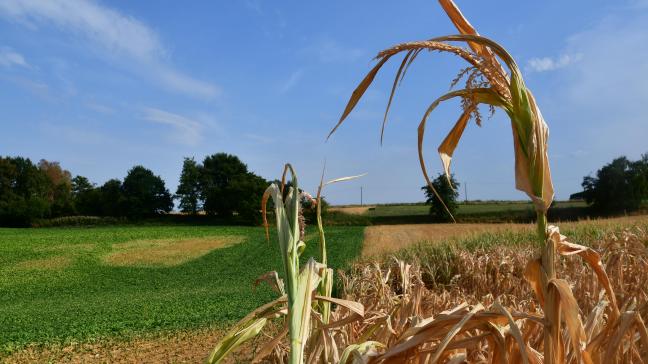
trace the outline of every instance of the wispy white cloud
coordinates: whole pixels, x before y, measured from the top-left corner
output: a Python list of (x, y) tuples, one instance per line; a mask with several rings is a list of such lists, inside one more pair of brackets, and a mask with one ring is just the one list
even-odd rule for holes
[(551, 71), (562, 68), (566, 67), (581, 60), (582, 58), (582, 54), (576, 54), (572, 55), (566, 54), (561, 55), (561, 56), (553, 58), (549, 57), (535, 58), (530, 59), (527, 64), (527, 70), (531, 71), (540, 72)]
[(285, 93), (289, 91), (299, 83), (299, 82), (302, 78), (304, 73), (303, 69), (298, 69), (290, 74), (290, 75), (281, 85), (279, 89), (280, 93), (284, 94)]
[(251, 140), (251, 141), (264, 144), (271, 143), (275, 141), (276, 140), (268, 136), (251, 133), (246, 133), (248, 134), (244, 134), (244, 137)]
[(60, 138), (70, 144), (78, 144), (95, 148), (99, 146), (107, 146), (114, 147), (117, 145), (123, 146), (123, 140), (113, 137), (104, 132), (90, 129), (85, 126), (77, 126), (65, 125), (59, 122), (46, 121), (39, 124), (38, 128), (38, 132), (48, 135)]
[(259, 15), (261, 15), (264, 13), (258, 0), (247, 0), (243, 1), (244, 6), (248, 9)]
[(3, 47), (0, 50), (0, 66), (4, 67), (9, 68), (16, 66), (30, 68), (30, 66), (22, 55), (14, 51), (11, 48)]
[(648, 8), (648, 0), (630, 0), (629, 3), (629, 7), (633, 9), (638, 9), (642, 10)]
[(28, 91), (38, 97), (44, 100), (51, 101), (55, 100), (56, 96), (51, 92), (50, 86), (45, 83), (28, 79), (23, 77), (3, 76), (2, 78), (14, 83), (14, 84), (23, 89)]
[(331, 39), (323, 39), (301, 50), (302, 53), (309, 56), (313, 56), (317, 58), (319, 62), (326, 63), (339, 63), (352, 62), (364, 56), (366, 52), (359, 48), (347, 47), (336, 41)]
[[(648, 65), (645, 61), (648, 57), (648, 48), (640, 46), (648, 43), (648, 13), (634, 12), (632, 18), (625, 15), (626, 8), (619, 13), (611, 13), (591, 28), (570, 37), (566, 43), (565, 54), (583, 54), (577, 67), (569, 67), (553, 80), (551, 89), (542, 96), (541, 104), (554, 106), (546, 108), (545, 114), (552, 130), (553, 150), (565, 159), (555, 161), (556, 171), (555, 178), (570, 179), (560, 189), (578, 191), (583, 175), (594, 171), (617, 156), (625, 155), (632, 159), (637, 158), (647, 151), (648, 129), (646, 122), (645, 103), (648, 98)], [(578, 163), (573, 162), (578, 157)]]
[(86, 103), (86, 107), (97, 112), (104, 114), (114, 114), (116, 110), (111, 107), (98, 103), (92, 101)]
[(197, 120), (178, 114), (155, 108), (147, 107), (142, 110), (144, 114), (143, 114), (142, 118), (150, 122), (171, 126), (174, 130), (173, 138), (178, 142), (189, 145), (196, 145), (200, 143), (202, 139), (201, 133), (203, 129), (203, 124)]
[(90, 0), (2, 0), (0, 4), (0, 15), (23, 24), (29, 24), (33, 26), (54, 25), (65, 31), (85, 39), (115, 60), (128, 60), (133, 72), (143, 73), (169, 89), (203, 98), (212, 98), (217, 96), (221, 90), (216, 85), (195, 79), (176, 70), (168, 64), (168, 53), (156, 32), (141, 21)]

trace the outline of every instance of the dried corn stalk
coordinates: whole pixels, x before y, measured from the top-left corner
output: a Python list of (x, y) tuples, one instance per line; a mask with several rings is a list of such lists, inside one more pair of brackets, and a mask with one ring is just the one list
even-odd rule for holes
[[(257, 353), (254, 362), (260, 361), (275, 351), (285, 336), (288, 335), (289, 345), (288, 357), (291, 364), (302, 364), (305, 359), (305, 348), (309, 340), (315, 339), (316, 345), (323, 344), (321, 354), (340, 361), (330, 333), (331, 329), (362, 318), (364, 314), (364, 308), (361, 304), (331, 297), (334, 271), (326, 266), (327, 259), (326, 252), (325, 237), (321, 221), (321, 193), (324, 186), (361, 177), (363, 175), (339, 178), (324, 183), (323, 176), (319, 187), (316, 201), (317, 205), (317, 218), (320, 237), (321, 264), (310, 258), (304, 267), (300, 267), (300, 257), (306, 246), (303, 240), (303, 225), (300, 221), (301, 198), (296, 174), (290, 164), (285, 165), (281, 186), (272, 183), (264, 193), (262, 200), (263, 217), (267, 237), (269, 231), (266, 216), (266, 205), (271, 197), (274, 204), (277, 233), (284, 271), (285, 282), (281, 280), (276, 272), (270, 272), (263, 275), (255, 282), (266, 281), (282, 296), (276, 300), (255, 310), (234, 326), (216, 346), (208, 359), (208, 363), (219, 363), (230, 353), (247, 341), (259, 335), (268, 322), (274, 318), (285, 318), (285, 328), (274, 339), (270, 341)], [(330, 321), (332, 303), (344, 308), (349, 312), (348, 316), (341, 317), (339, 311), (336, 315), (337, 321)], [(283, 197), (287, 172), (290, 172), (292, 178), (285, 202)], [(317, 318), (313, 328), (312, 316)], [(317, 337), (312, 336), (315, 331)]]
[[(519, 68), (514, 60), (506, 50), (494, 41), (478, 35), (450, 0), (442, 0), (441, 4), (462, 34), (440, 37), (424, 41), (403, 43), (380, 52), (376, 58), (378, 62), (355, 89), (340, 119), (329, 135), (335, 132), (355, 107), (368, 88), (383, 65), (391, 58), (401, 53), (406, 53), (396, 75), (383, 123), (383, 131), (386, 121), (386, 117), (397, 85), (411, 63), (423, 50), (445, 52), (455, 54), (469, 63), (474, 70), (476, 77), (470, 77), (464, 89), (452, 91), (438, 98), (428, 107), (419, 125), (418, 131), (419, 157), (422, 171), (428, 184), (432, 187), (428, 177), (423, 154), (423, 139), (427, 120), (430, 114), (441, 102), (456, 98), (462, 99), (463, 113), (439, 148), (445, 172), (448, 173), (452, 155), (471, 115), (477, 116), (477, 105), (482, 104), (503, 109), (511, 119), (515, 153), (516, 188), (528, 194), (541, 213), (545, 213), (554, 196), (547, 152), (548, 129), (531, 93), (526, 87)], [(451, 42), (465, 42), (473, 48), (473, 52), (456, 46)], [(510, 77), (505, 71), (497, 57), (505, 63), (511, 72)], [(473, 82), (477, 76), (482, 82)]]
[[(606, 340), (619, 344), (622, 337), (630, 335), (625, 331), (610, 338), (609, 330), (622, 327), (643, 340), (645, 329), (640, 316), (627, 313), (620, 315), (608, 278), (597, 254), (590, 249), (566, 242), (555, 227), (547, 228), (546, 212), (554, 196), (548, 157), (548, 128), (532, 94), (526, 87), (520, 70), (512, 56), (499, 44), (478, 34), (451, 0), (439, 0), (444, 10), (460, 33), (421, 41), (403, 43), (380, 52), (376, 58), (378, 61), (353, 92), (339, 121), (331, 131), (329, 137), (336, 131), (355, 107), (385, 63), (398, 54), (405, 54), (395, 77), (382, 125), (381, 138), (396, 88), (415, 59), (423, 50), (453, 53), (469, 63), (469, 67), (461, 71), (453, 82), (453, 86), (467, 74), (465, 88), (448, 92), (432, 102), (423, 115), (418, 128), (418, 152), (422, 172), (427, 183), (439, 199), (443, 202), (431, 183), (424, 160), (423, 145), (426, 123), (432, 111), (442, 102), (457, 98), (461, 99), (462, 114), (438, 149), (448, 179), (452, 155), (471, 117), (480, 125), (481, 119), (478, 106), (483, 104), (504, 110), (510, 118), (514, 143), (516, 187), (530, 197), (537, 211), (537, 238), (543, 245), (541, 257), (529, 263), (526, 274), (544, 311), (543, 328), (543, 357), (530, 347), (525, 348), (513, 321), (514, 315), (508, 314), (501, 306), (497, 307), (498, 316), (491, 312), (486, 316), (494, 320), (484, 320), (479, 317), (484, 307), (465, 308), (457, 319), (436, 319), (426, 323), (435, 330), (419, 337), (424, 330), (407, 337), (398, 345), (390, 346), (386, 353), (379, 357), (385, 363), (397, 361), (409, 356), (413, 350), (427, 350), (427, 356), (417, 356), (418, 360), (434, 363), (443, 360), (464, 361), (472, 354), (468, 352), (451, 357), (447, 349), (456, 336), (483, 325), (500, 331), (503, 322), (508, 322), (508, 327), (519, 347), (519, 351), (505, 350), (509, 355), (525, 362), (541, 360), (547, 363), (560, 363), (570, 360), (588, 363), (600, 357), (591, 354)], [(583, 322), (579, 316), (579, 308), (568, 283), (556, 276), (557, 253), (568, 255), (578, 254), (592, 267), (601, 285), (605, 288), (611, 308), (610, 323), (589, 345)], [(491, 350), (506, 347), (506, 336), (489, 336)], [(427, 342), (440, 333), (447, 335), (428, 351)], [(507, 357), (500, 349), (491, 359), (495, 361)], [(464, 338), (462, 344), (474, 345), (481, 340)], [(615, 349), (606, 353), (606, 361), (615, 358)], [(469, 46), (470, 50), (455, 46), (455, 42), (463, 42)], [(565, 334), (560, 333), (563, 322), (566, 326)], [(572, 345), (572, 350), (567, 350), (566, 345)], [(504, 317), (509, 321), (500, 321)]]
[[(506, 112), (511, 121), (514, 144), (516, 180), (516, 188), (526, 193), (535, 205), (538, 217), (538, 239), (544, 243), (546, 235), (546, 212), (554, 197), (547, 151), (548, 128), (530, 90), (526, 88), (521, 72), (512, 56), (499, 44), (478, 34), (451, 0), (440, 0), (441, 5), (461, 34), (439, 37), (424, 41), (404, 43), (382, 51), (377, 56), (378, 62), (354, 91), (340, 119), (329, 135), (335, 132), (354, 108), (373, 81), (380, 68), (392, 57), (401, 53), (406, 53), (396, 74), (383, 123), (383, 131), (387, 115), (398, 81), (404, 76), (408, 67), (423, 50), (453, 53), (469, 63), (471, 72), (464, 89), (452, 91), (436, 99), (427, 109), (418, 127), (418, 147), (419, 159), (424, 178), (439, 200), (443, 201), (433, 186), (428, 175), (423, 152), (423, 143), (426, 123), (430, 114), (441, 102), (456, 98), (462, 99), (463, 112), (453, 128), (438, 149), (445, 172), (449, 180), (449, 169), (452, 155), (464, 131), (471, 114), (480, 122), (478, 106), (483, 103), (492, 108), (500, 108)], [(545, 307), (548, 319), (554, 322), (560, 322), (560, 314), (557, 310), (556, 290), (548, 290), (550, 280), (555, 279), (554, 258), (555, 246), (549, 241), (543, 252), (542, 267), (546, 274), (541, 284), (548, 301)], [(545, 354), (554, 351), (559, 358), (559, 348), (555, 346), (559, 336), (554, 326), (549, 325), (545, 333)], [(452, 42), (466, 42), (473, 51), (455, 46)], [(505, 71), (499, 59), (508, 67), (510, 75)]]

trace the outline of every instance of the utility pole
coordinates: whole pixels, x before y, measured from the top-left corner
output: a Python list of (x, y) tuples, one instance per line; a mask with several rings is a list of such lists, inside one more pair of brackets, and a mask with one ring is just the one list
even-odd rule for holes
[(467, 187), (467, 182), (464, 182), (465, 199), (465, 201), (466, 205), (468, 202)]
[(363, 186), (360, 186), (360, 205), (362, 208), (363, 204)]

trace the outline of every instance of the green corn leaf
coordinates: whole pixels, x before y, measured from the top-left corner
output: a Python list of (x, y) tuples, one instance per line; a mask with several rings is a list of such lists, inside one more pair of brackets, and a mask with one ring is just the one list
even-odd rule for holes
[(209, 357), (206, 363), (213, 364), (220, 363), (230, 352), (238, 347), (245, 342), (259, 334), (268, 321), (266, 318), (260, 318), (250, 322), (250, 324), (223, 338), (216, 346)]

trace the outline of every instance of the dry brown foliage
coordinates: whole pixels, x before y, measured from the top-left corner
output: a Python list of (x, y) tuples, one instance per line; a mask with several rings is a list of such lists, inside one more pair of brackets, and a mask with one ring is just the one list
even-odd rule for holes
[[(464, 255), (458, 263), (466, 273), (456, 275), (454, 285), (437, 293), (426, 287), (420, 267), (396, 259), (393, 266), (382, 267), (378, 262), (360, 266), (344, 280), (343, 299), (332, 298), (330, 286), (325, 290), (310, 289), (332, 277), (332, 272), (326, 268), (324, 234), (318, 218), (323, 268), (317, 268), (312, 260), (299, 274), (299, 248), (296, 203), (277, 210), (280, 244), (286, 266), (287, 288), (300, 283), (299, 294), (288, 289), (288, 310), (281, 298), (257, 309), (236, 325), (213, 352), (214, 363), (242, 342), (258, 335), (268, 320), (288, 315), (289, 327), (273, 338), (256, 357), (255, 362), (270, 357), (281, 363), (290, 356), (290, 363), (383, 363), (618, 363), (645, 363), (648, 359), (648, 331), (644, 323), (646, 312), (645, 274), (646, 270), (646, 248), (638, 236), (627, 232), (602, 247), (603, 255), (591, 248), (569, 242), (555, 226), (547, 226), (546, 212), (554, 196), (548, 157), (548, 128), (531, 92), (527, 89), (516, 61), (501, 45), (478, 34), (452, 0), (438, 0), (460, 34), (398, 44), (379, 53), (376, 64), (354, 90), (340, 119), (328, 135), (333, 134), (350, 114), (387, 61), (397, 55), (404, 54), (395, 78), (383, 121), (383, 131), (396, 88), (414, 59), (424, 50), (455, 54), (470, 64), (452, 83), (457, 83), (466, 75), (466, 88), (450, 92), (432, 101), (418, 126), (418, 154), (423, 176), (439, 200), (444, 202), (431, 184), (423, 154), (423, 142), (426, 124), (431, 113), (441, 102), (456, 98), (462, 99), (462, 114), (438, 149), (447, 175), (453, 153), (471, 116), (480, 124), (479, 104), (501, 108), (510, 117), (514, 143), (516, 188), (528, 194), (537, 209), (537, 243), (542, 245), (539, 256), (530, 249), (505, 249)], [(290, 333), (290, 352), (281, 344), (286, 333)], [(320, 307), (335, 304), (339, 307), (331, 312)], [(271, 185), (273, 196), (280, 194), (277, 186)], [(469, 50), (450, 43), (465, 42)], [(285, 210), (291, 208), (292, 220), (286, 218)]]
[[(307, 347), (309, 362), (380, 363), (543, 363), (543, 298), (537, 296), (529, 282), (537, 255), (537, 247), (511, 248), (504, 245), (488, 250), (462, 251), (453, 258), (458, 272), (449, 284), (435, 284), (424, 278), (427, 273), (420, 261), (410, 264), (394, 259), (382, 263), (374, 262), (359, 263), (341, 277), (343, 299), (360, 303), (364, 308), (363, 317), (352, 313), (348, 308), (340, 307), (332, 313), (331, 325), (317, 327)], [(559, 279), (550, 283), (558, 291), (562, 315), (560, 349), (564, 363), (645, 363), (648, 357), (648, 337), (644, 323), (648, 317), (648, 233), (637, 228), (608, 236), (590, 248), (566, 242), (553, 227), (552, 234), (563, 257), (556, 260)], [(285, 359), (286, 345), (277, 345), (266, 360), (278, 363)]]

